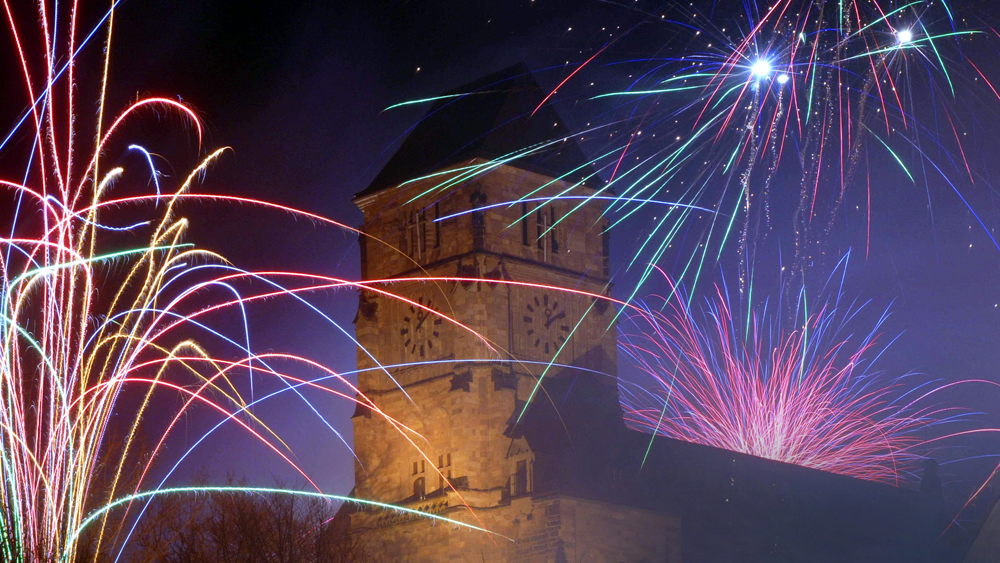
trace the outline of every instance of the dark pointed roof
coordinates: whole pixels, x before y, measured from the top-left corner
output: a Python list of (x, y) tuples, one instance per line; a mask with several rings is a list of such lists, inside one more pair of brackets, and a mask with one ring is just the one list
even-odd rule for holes
[[(570, 132), (551, 105), (547, 104), (531, 115), (547, 95), (534, 79), (526, 66), (519, 63), (445, 93), (444, 95), (469, 94), (461, 97), (441, 99), (435, 103), (368, 187), (354, 197), (364, 197), (408, 180), (474, 158), (495, 159), (540, 143), (567, 137)], [(559, 176), (586, 164), (588, 160), (575, 142), (568, 141), (558, 143), (547, 149), (512, 162), (517, 167), (551, 176)], [(579, 180), (593, 172), (589, 165), (567, 179)]]

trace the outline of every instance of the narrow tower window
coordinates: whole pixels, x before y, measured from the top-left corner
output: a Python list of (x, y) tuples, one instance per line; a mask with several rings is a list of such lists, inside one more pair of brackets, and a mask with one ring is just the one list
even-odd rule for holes
[(559, 247), (558, 243), (556, 239), (556, 233), (557, 229), (554, 227), (557, 221), (556, 212), (554, 206), (549, 206), (550, 218), (550, 226), (553, 226), (549, 233), (550, 242), (551, 248), (551, 253), (559, 253)]
[(451, 464), (451, 453), (444, 454), (439, 455), (438, 461), (439, 475), (439, 489), (443, 489), (446, 485), (446, 476), (448, 481), (451, 481), (452, 472), (450, 468)]
[(511, 481), (511, 494), (515, 496), (527, 493), (528, 491), (528, 479), (527, 464), (526, 460), (520, 460), (516, 462), (516, 469)]
[(409, 250), (410, 256), (419, 260), (423, 258), (427, 250), (426, 245), (427, 227), (426, 212), (422, 210), (420, 211), (411, 211), (407, 229)]
[(546, 231), (550, 224), (548, 215), (545, 213), (544, 208), (539, 208), (536, 212), (536, 244), (538, 249), (542, 251), (543, 259), (547, 260), (548, 258), (549, 250), (546, 237), (545, 238)]
[(529, 231), (528, 220), (530, 215), (528, 209), (528, 202), (522, 202), (521, 210), (522, 212), (521, 224), (522, 236), (522, 243), (525, 247), (530, 245), (529, 236)]
[(434, 227), (435, 239), (434, 248), (440, 248), (441, 242), (441, 224), (439, 220), (441, 218), (439, 206), (439, 202), (435, 202), (434, 207)]
[(556, 230), (553, 226), (556, 221), (556, 214), (554, 206), (549, 206), (548, 211), (543, 207), (538, 208), (536, 215), (537, 248), (541, 251), (543, 261), (549, 261), (554, 253), (558, 253), (558, 244), (556, 240)]
[[(439, 477), (439, 489), (445, 489), (446, 484), (451, 481), (452, 475), (451, 470), (447, 470), (446, 472), (443, 471)], [(447, 478), (447, 483), (444, 475), (446, 474)]]

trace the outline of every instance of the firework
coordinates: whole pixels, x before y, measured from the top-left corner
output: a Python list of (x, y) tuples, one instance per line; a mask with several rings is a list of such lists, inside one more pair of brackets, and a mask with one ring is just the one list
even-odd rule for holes
[[(287, 445), (250, 409), (254, 404), (289, 391), (322, 419), (301, 389), (317, 389), (338, 400), (358, 401), (381, 416), (385, 415), (341, 375), (305, 357), (279, 353), (257, 354), (253, 350), (245, 307), (267, 298), (284, 297), (306, 304), (349, 338), (350, 334), (307, 300), (308, 294), (323, 288), (359, 288), (355, 282), (314, 278), (298, 272), (248, 272), (229, 265), (225, 258), (184, 241), (188, 221), (177, 214), (183, 201), (245, 203), (290, 213), (341, 229), (355, 230), (312, 213), (247, 198), (192, 193), (197, 182), (226, 149), (211, 151), (176, 185), (164, 181), (153, 152), (117, 138), (122, 124), (151, 110), (179, 115), (201, 139), (201, 124), (195, 112), (176, 100), (160, 97), (137, 100), (112, 119), (105, 105), (115, 6), (88, 37), (78, 44), (75, 2), (71, 7), (68, 30), (54, 27), (59, 7), (39, 2), (38, 30), (17, 22), (5, 1), (7, 21), (15, 39), (28, 100), (26, 113), (0, 146), (20, 134), (32, 140), (29, 164), (17, 175), (25, 180), (0, 179), (5, 197), (14, 202), (12, 232), (0, 240), (0, 524), (0, 559), (7, 561), (67, 561), (77, 557), (81, 534), (89, 534), (97, 554), (123, 548), (148, 502), (157, 496), (201, 491), (293, 494), (406, 511), (430, 518), (447, 519), (381, 503), (324, 493), (294, 461)], [(235, 424), (299, 474), (314, 491), (245, 487), (167, 487), (167, 479), (196, 446), (223, 423)], [(159, 483), (150, 482), (150, 469), (163, 458), (164, 444), (186, 412), (202, 404), (222, 420), (184, 453)], [(102, 76), (92, 129), (74, 108), (84, 106), (78, 99), (73, 66), (80, 51), (100, 29), (106, 29)], [(140, 452), (139, 436), (147, 414), (164, 392), (182, 398), (152, 450)], [(104, 155), (121, 145), (143, 157), (137, 170), (103, 167)], [(211, 313), (222, 310), (240, 311), (244, 320), (236, 335), (210, 324)], [(256, 398), (252, 381), (265, 376), (281, 383), (282, 390)], [(386, 419), (420, 452), (421, 436), (386, 415)], [(41, 58), (23, 50), (31, 31), (45, 39)], [(122, 247), (122, 240), (147, 240), (139, 247)], [(486, 532), (482, 527), (449, 520), (452, 524)], [(303, 371), (322, 374), (309, 380), (296, 374)], [(112, 190), (138, 190), (111, 198)]]
[[(776, 229), (775, 211), (791, 213), (787, 289), (794, 294), (806, 270), (822, 262), (831, 232), (844, 215), (848, 194), (858, 205), (867, 255), (871, 245), (871, 166), (881, 162), (912, 184), (943, 180), (977, 219), (976, 210), (963, 194), (984, 172), (970, 166), (964, 140), (955, 125), (966, 115), (952, 102), (959, 96), (1000, 98), (963, 44), (992, 39), (988, 26), (970, 27), (976, 19), (959, 17), (949, 2), (781, 1), (773, 3), (691, 3), (652, 13), (638, 11), (634, 25), (585, 26), (593, 52), (563, 66), (544, 70), (558, 84), (541, 100), (570, 110), (581, 126), (572, 134), (525, 147), (487, 163), (456, 169), (428, 190), (445, 190), (498, 167), (557, 150), (563, 141), (577, 141), (591, 156), (585, 166), (562, 171), (567, 190), (545, 199), (564, 199), (580, 182), (596, 188), (593, 198), (614, 200), (607, 204), (611, 228), (641, 216), (644, 233), (628, 266), (640, 269), (640, 282), (629, 287), (635, 298), (657, 264), (674, 263), (671, 274), (695, 288), (730, 248), (739, 259), (739, 291), (745, 293), (763, 241)], [(396, 103), (393, 107), (433, 101), (440, 106), (462, 103), (462, 94)], [(503, 80), (466, 95), (487, 95), (505, 89)], [(623, 1), (621, 13), (634, 13)]]
[(633, 427), (649, 433), (868, 480), (899, 485), (911, 476), (930, 445), (924, 434), (937, 427), (961, 421), (966, 411), (926, 403), (942, 386), (917, 383), (906, 376), (890, 377), (875, 370), (873, 364), (883, 351), (878, 333), (889, 312), (881, 313), (870, 332), (850, 333), (851, 323), (858, 324), (864, 307), (841, 303), (840, 298), (812, 303), (802, 294), (794, 326), (786, 329), (777, 317), (764, 310), (741, 317), (722, 288), (718, 286), (703, 307), (688, 307), (683, 299), (670, 298), (663, 313), (648, 306), (641, 315), (630, 314), (628, 324), (638, 330), (624, 334), (621, 346), (637, 368), (654, 382), (652, 388), (636, 392), (631, 386), (622, 387), (627, 421)]
[[(121, 549), (151, 498), (202, 491), (295, 494), (393, 509), (398, 507), (321, 492), (282, 441), (251, 408), (280, 394), (292, 393), (317, 413), (301, 389), (316, 389), (337, 400), (357, 401), (389, 421), (427, 461), (419, 435), (386, 415), (338, 373), (301, 356), (253, 352), (247, 319), (236, 333), (210, 326), (211, 315), (279, 296), (304, 303), (347, 337), (351, 335), (307, 300), (314, 291), (342, 288), (364, 289), (433, 312), (379, 287), (401, 279), (359, 282), (296, 272), (246, 272), (184, 240), (188, 222), (178, 214), (185, 201), (251, 204), (311, 219), (338, 229), (354, 230), (315, 214), (249, 198), (193, 193), (197, 183), (225, 149), (208, 152), (179, 183), (165, 182), (153, 150), (118, 138), (123, 124), (153, 110), (177, 116), (202, 140), (197, 113), (175, 99), (141, 98), (114, 116), (105, 105), (115, 7), (95, 30), (106, 30), (99, 96), (81, 104), (74, 76), (75, 57), (95, 33), (78, 42), (75, 4), (55, 24), (57, 7), (38, 2), (41, 53), (25, 52), (27, 25), (16, 21), (7, 1), (5, 13), (19, 57), (27, 110), (0, 148), (22, 131), (32, 142), (28, 166), (0, 179), (15, 206), (12, 230), (0, 243), (0, 559), (7, 561), (73, 560), (83, 533), (93, 534), (98, 551)], [(590, 97), (614, 102), (613, 118), (572, 135), (604, 138), (590, 163), (596, 172), (583, 180), (602, 187), (576, 205), (595, 199), (609, 201), (614, 225), (653, 205), (663, 210), (636, 254), (636, 264), (657, 263), (699, 213), (708, 220), (678, 276), (698, 280), (735, 236), (740, 260), (740, 291), (746, 286), (758, 238), (769, 229), (771, 190), (780, 165), (794, 154), (803, 166), (796, 196), (796, 273), (819, 251), (849, 185), (856, 182), (870, 138), (913, 180), (909, 165), (894, 147), (911, 147), (946, 179), (966, 158), (936, 164), (918, 149), (920, 139), (942, 144), (905, 103), (909, 61), (922, 62), (935, 78), (928, 88), (960, 87), (942, 51), (976, 30), (929, 31), (958, 20), (915, 2), (891, 8), (861, 2), (782, 2), (761, 11), (754, 4), (739, 32), (728, 32), (692, 9), (684, 14), (691, 37), (681, 56), (654, 62), (631, 87)], [(661, 434), (873, 480), (895, 482), (917, 458), (918, 430), (952, 420), (954, 410), (917, 407), (930, 391), (909, 400), (895, 379), (888, 384), (867, 369), (877, 338), (841, 339), (842, 322), (853, 313), (831, 304), (801, 315), (801, 326), (786, 333), (766, 323), (766, 314), (754, 315), (740, 330), (723, 291), (700, 319), (677, 299), (667, 299), (669, 314), (613, 299), (644, 332), (629, 335), (623, 348), (663, 389), (628, 404), (631, 424)], [(234, 424), (301, 475), (315, 490), (168, 486), (167, 480), (195, 447), (223, 424)], [(184, 415), (200, 404), (221, 420), (170, 465), (166, 476), (153, 483), (149, 472), (164, 456), (164, 445)], [(439, 173), (441, 191), (564, 142), (560, 137), (486, 163)], [(161, 391), (182, 397), (146, 460), (140, 457), (138, 436)], [(619, 39), (612, 39), (569, 72), (541, 103), (560, 102), (557, 90), (571, 85), (613, 53)], [(483, 341), (484, 356), (503, 355), (504, 349), (445, 315), (441, 317)], [(142, 166), (108, 168), (106, 155), (129, 152)], [(252, 381), (263, 376), (279, 382), (281, 390), (257, 396)], [(90, 126), (76, 108), (98, 107)], [(122, 249), (121, 232), (145, 245)], [(138, 402), (119, 400), (132, 388), (141, 389)], [(423, 281), (479, 281), (466, 278), (419, 278)], [(400, 103), (461, 100), (463, 95)], [(551, 362), (541, 366), (538, 389)], [(447, 520), (480, 532), (484, 527)]]

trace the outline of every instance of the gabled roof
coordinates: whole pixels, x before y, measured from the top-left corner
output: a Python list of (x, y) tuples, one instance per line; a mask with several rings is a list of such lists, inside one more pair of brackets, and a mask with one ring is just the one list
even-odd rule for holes
[(813, 563), (908, 563), (927, 560), (942, 529), (936, 517), (940, 507), (940, 496), (860, 480), (770, 460), (660, 437), (650, 443), (650, 436), (626, 429), (620, 418), (609, 405), (607, 385), (592, 373), (567, 371), (542, 382), (548, 393), (536, 395), (522, 417), (523, 402), (515, 407), (506, 435), (524, 440), (535, 455), (533, 494), (566, 494), (677, 515), (681, 518), (684, 560), (786, 563), (806, 561)]
[[(551, 105), (547, 104), (531, 115), (546, 95), (524, 64), (517, 64), (445, 93), (444, 96), (467, 95), (437, 100), (368, 187), (354, 197), (364, 197), (414, 178), (472, 158), (497, 159), (535, 145), (568, 137), (570, 132)], [(565, 141), (510, 163), (514, 166), (550, 176), (559, 176), (581, 166), (586, 166), (566, 178), (577, 181), (593, 173), (584, 154), (573, 141)]]

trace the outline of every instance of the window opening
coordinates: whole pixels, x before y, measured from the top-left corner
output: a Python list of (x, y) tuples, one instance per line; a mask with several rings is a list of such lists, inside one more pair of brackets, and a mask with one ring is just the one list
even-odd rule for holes
[(426, 245), (427, 239), (427, 223), (425, 211), (411, 211), (410, 218), (408, 222), (408, 240), (410, 256), (419, 259), (423, 259), (427, 251)]
[(558, 253), (558, 244), (556, 240), (556, 229), (552, 228), (556, 221), (556, 215), (554, 206), (549, 206), (547, 211), (543, 208), (538, 208), (536, 215), (537, 248), (542, 251), (542, 260), (549, 261), (554, 253)]
[(528, 479), (527, 468), (527, 464), (526, 460), (521, 460), (516, 462), (516, 469), (512, 479), (512, 495), (520, 495), (528, 492), (527, 479)]

